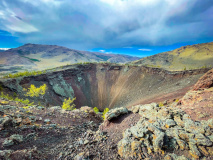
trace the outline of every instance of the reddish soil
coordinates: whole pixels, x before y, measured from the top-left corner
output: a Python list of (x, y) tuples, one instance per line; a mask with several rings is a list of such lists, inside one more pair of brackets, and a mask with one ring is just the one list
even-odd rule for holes
[(194, 90), (198, 90), (204, 88), (208, 88), (213, 87), (213, 69), (209, 71), (205, 74), (205, 75), (201, 77), (195, 85), (193, 89)]
[(113, 119), (109, 122), (110, 121), (104, 121), (104, 122), (100, 128), (100, 129), (108, 134), (110, 139), (112, 139), (114, 143), (118, 143), (123, 137), (122, 135), (123, 131), (124, 131), (128, 128), (135, 125), (139, 120), (140, 119), (140, 115), (136, 113), (137, 114), (130, 113), (128, 114), (122, 115), (116, 118), (117, 119)]
[(201, 91), (189, 91), (180, 101), (180, 105), (176, 106), (178, 107), (185, 111), (186, 113), (190, 115), (193, 120), (207, 120), (213, 118), (213, 86), (212, 88), (200, 90)]
[[(192, 87), (193, 86), (189, 86), (187, 87), (186, 87), (182, 89), (176, 91), (172, 93), (165, 94), (161, 96), (155, 96), (155, 97), (144, 100), (143, 99), (140, 103), (136, 103), (133, 105), (144, 104), (148, 104), (153, 102), (157, 103), (167, 101), (168, 105), (169, 104), (175, 101), (176, 100), (178, 100), (182, 98)], [(127, 107), (129, 108), (132, 106)]]
[(181, 108), (182, 109), (188, 114), (190, 115), (192, 119), (197, 120), (205, 120), (213, 118), (213, 69), (209, 71), (205, 74), (205, 75), (201, 77), (195, 85), (194, 84), (193, 90), (191, 90), (179, 101), (179, 105), (177, 107)]

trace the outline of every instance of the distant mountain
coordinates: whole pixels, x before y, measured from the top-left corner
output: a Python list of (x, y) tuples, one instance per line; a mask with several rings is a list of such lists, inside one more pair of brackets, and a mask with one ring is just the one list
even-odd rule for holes
[(60, 66), (63, 65), (84, 62), (99, 62), (104, 61), (116, 63), (124, 63), (137, 60), (140, 58), (136, 57), (133, 57), (125, 55), (112, 54), (108, 54), (95, 52), (82, 51), (71, 49), (65, 47), (54, 45), (50, 45), (30, 44), (26, 44), (22, 46), (17, 48), (10, 49), (6, 51), (2, 52), (0, 52), (0, 64), (12, 66), (17, 65), (21, 66), (24, 68), (29, 67), (37, 69), (42, 69)]
[(136, 61), (132, 62), (134, 64), (139, 64), (148, 66), (152, 67), (163, 68), (169, 70), (176, 70), (193, 69), (205, 67), (213, 66), (213, 42), (209, 42), (211, 43), (205, 43), (193, 45), (184, 46), (174, 50), (157, 54), (152, 56), (146, 57)]
[(10, 49), (11, 48), (0, 48), (0, 52), (2, 52)]

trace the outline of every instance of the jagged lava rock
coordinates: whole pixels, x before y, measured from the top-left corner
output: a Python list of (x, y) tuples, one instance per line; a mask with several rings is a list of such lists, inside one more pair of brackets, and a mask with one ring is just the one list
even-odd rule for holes
[[(210, 156), (212, 145), (213, 145), (211, 136), (213, 135), (212, 131), (209, 125), (212, 121), (204, 121), (200, 122), (191, 120), (190, 116), (183, 111), (177, 108), (170, 107), (160, 107), (156, 104), (152, 103), (153, 104), (140, 105), (142, 106), (137, 105), (135, 111), (141, 115), (141, 119), (137, 123), (137, 124), (125, 130), (123, 134), (123, 138), (118, 143), (118, 153), (122, 158), (127, 159), (139, 159), (150, 158), (150, 156), (160, 154), (163, 158), (165, 153), (173, 151), (174, 152), (179, 149), (185, 152), (188, 152), (188, 158), (202, 158), (203, 155)], [(165, 159), (187, 159), (183, 155), (183, 157), (169, 154)], [(211, 149), (206, 150), (207, 146)]]
[(120, 107), (120, 108), (111, 109), (110, 111), (105, 114), (105, 119), (109, 121), (114, 118), (118, 117), (120, 115), (128, 113), (128, 109), (124, 107)]
[(193, 89), (194, 90), (196, 91), (203, 88), (208, 88), (213, 87), (213, 69), (211, 69), (211, 70), (207, 72), (204, 76), (202, 76), (194, 86)]

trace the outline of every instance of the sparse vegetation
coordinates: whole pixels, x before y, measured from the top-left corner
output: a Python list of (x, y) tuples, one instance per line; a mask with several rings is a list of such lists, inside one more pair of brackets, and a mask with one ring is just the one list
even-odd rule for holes
[(8, 100), (17, 101), (15, 102), (20, 102), (28, 106), (30, 106), (34, 104), (34, 102), (30, 102), (29, 99), (21, 99), (17, 97), (15, 99), (14, 97), (7, 94), (4, 94), (2, 91), (0, 97)]
[(146, 64), (145, 66), (147, 67), (156, 68), (161, 68), (161, 66), (159, 65)]
[[(31, 84), (31, 86), (27, 89), (24, 88), (23, 91), (26, 92), (25, 96), (34, 97), (41, 97), (39, 98), (44, 99), (44, 95), (45, 95), (47, 89), (48, 89), (46, 84), (44, 84), (37, 88), (37, 87), (34, 86), (36, 85)], [(39, 103), (40, 105), (40, 102)]]
[(32, 58), (31, 58), (24, 56), (20, 56), (23, 57), (35, 62), (40, 62), (40, 60)]
[(3, 88), (1, 84), (0, 87), (0, 91), (3, 91)]
[(3, 77), (4, 78), (15, 78), (27, 76), (34, 76), (46, 73), (46, 70), (42, 71), (28, 71), (20, 72), (13, 74), (11, 74), (11, 73)]
[(159, 104), (159, 107), (163, 107), (164, 105), (161, 101)]
[(46, 92), (47, 88), (47, 86), (48, 85), (44, 84), (41, 86), (37, 88), (38, 87), (34, 87), (36, 86), (32, 84), (31, 85), (28, 89), (23, 88), (25, 89), (22, 90), (26, 92), (25, 96), (36, 97), (42, 96), (43, 97)]
[(105, 115), (109, 110), (109, 108), (105, 108), (103, 112), (103, 116), (102, 114), (103, 120), (105, 120)]
[(76, 99), (76, 97), (72, 99), (68, 98), (70, 99), (64, 99), (63, 106), (62, 104), (62, 109), (71, 111), (77, 108), (75, 108), (76, 104), (75, 106), (74, 102)]
[(99, 109), (96, 107), (93, 108), (93, 109), (96, 114), (99, 112)]

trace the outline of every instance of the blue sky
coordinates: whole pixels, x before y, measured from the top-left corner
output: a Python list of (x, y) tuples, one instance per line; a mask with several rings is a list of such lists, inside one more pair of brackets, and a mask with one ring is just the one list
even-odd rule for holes
[(212, 0), (38, 0), (34, 1), (30, 0), (0, 0), (0, 48), (12, 48), (20, 46), (26, 43), (47, 44), (61, 45), (69, 48), (107, 53), (126, 54), (141, 57), (147, 56), (177, 48), (182, 46), (213, 41), (213, 5)]

